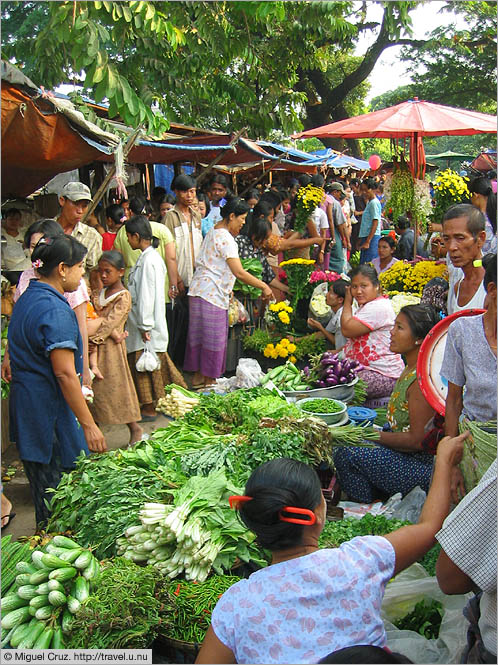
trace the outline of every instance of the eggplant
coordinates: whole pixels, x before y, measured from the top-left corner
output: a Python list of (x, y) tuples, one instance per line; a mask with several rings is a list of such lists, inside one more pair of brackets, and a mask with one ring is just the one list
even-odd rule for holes
[(323, 358), (320, 362), (320, 365), (323, 367), (335, 367), (337, 363), (337, 361), (331, 359), (327, 359), (323, 360)]
[(343, 376), (339, 378), (339, 384), (343, 384), (348, 382), (348, 381), (347, 377)]
[(327, 386), (330, 387), (338, 385), (338, 380), (336, 376), (334, 375), (330, 377), (329, 377), (326, 382), (327, 382)]
[(334, 353), (330, 351), (327, 351), (322, 354), (321, 361), (335, 358), (338, 357)]
[(309, 376), (310, 372), (310, 370), (309, 366), (305, 366), (303, 369), (303, 373), (307, 376)]
[(318, 380), (316, 383), (317, 387), (320, 388), (324, 388), (328, 387), (326, 382), (323, 380)]

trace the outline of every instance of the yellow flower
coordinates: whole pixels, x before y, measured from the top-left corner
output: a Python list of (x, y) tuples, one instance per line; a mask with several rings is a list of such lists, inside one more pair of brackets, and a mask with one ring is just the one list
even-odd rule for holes
[(296, 350), (296, 345), (292, 343), (291, 343), (287, 346), (289, 353), (294, 353)]
[(272, 312), (278, 311), (278, 305), (275, 303), (271, 303), (269, 307), (270, 311), (274, 311)]
[(279, 353), (280, 357), (286, 358), (289, 354), (288, 350), (285, 348), (281, 348), (280, 352)]
[(290, 345), (290, 341), (286, 338), (284, 338), (280, 341), (280, 345), (283, 347), (288, 347)]
[(288, 325), (290, 323), (290, 319), (289, 315), (285, 312), (280, 312), (278, 316), (280, 320), (284, 325)]
[(292, 363), (295, 363), (297, 360), (297, 358), (293, 355), (291, 355), (289, 359)]

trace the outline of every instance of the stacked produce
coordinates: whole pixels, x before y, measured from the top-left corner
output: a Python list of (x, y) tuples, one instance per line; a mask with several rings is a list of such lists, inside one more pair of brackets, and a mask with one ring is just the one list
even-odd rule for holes
[(264, 387), (270, 380), (278, 389), (285, 391), (292, 391), (307, 390), (309, 387), (302, 374), (293, 363), (288, 361), (283, 365), (278, 366), (272, 369), (262, 378), (261, 383)]
[(155, 410), (173, 418), (178, 418), (184, 415), (193, 409), (199, 402), (198, 395), (175, 384), (172, 384), (165, 387), (165, 397), (158, 400)]
[(18, 572), (16, 565), (20, 562), (31, 562), (31, 549), (28, 545), (17, 542), (11, 542), (11, 534), (1, 539), (1, 555), (2, 559), (1, 582), (1, 596), (3, 597), (14, 583)]
[(89, 595), (91, 586), (99, 580), (99, 563), (89, 550), (85, 550), (71, 539), (57, 535), (44, 549), (36, 549), (31, 556), (31, 564), (23, 560), (17, 564), (18, 574), (16, 578), (15, 589), (2, 599), (2, 646), (9, 645), (14, 648), (55, 649), (64, 648), (63, 634), (70, 631), (73, 618)]
[(228, 499), (229, 495), (239, 495), (244, 491), (228, 482), (223, 470), (218, 470), (205, 477), (194, 476), (180, 489), (172, 492), (174, 502), (170, 505), (146, 503), (140, 513), (141, 525), (128, 528), (124, 538), (118, 540), (118, 553), (133, 561), (153, 565), (170, 578), (184, 574), (187, 580), (203, 582), (213, 569), (220, 574), (232, 568), (237, 561), (257, 561), (264, 565), (265, 561), (259, 549), (253, 543), (255, 537), (240, 522), (229, 506)]
[(74, 618), (69, 635), (65, 637), (65, 646), (69, 649), (98, 649), (149, 648), (162, 627), (163, 622), (172, 611), (163, 577), (156, 569), (150, 566), (142, 567), (120, 557), (102, 563), (99, 582)]
[(319, 388), (325, 388), (340, 385), (346, 385), (351, 383), (357, 376), (357, 371), (363, 368), (356, 360), (341, 359), (338, 354), (331, 351), (327, 351), (318, 358), (313, 358), (310, 366), (305, 367), (303, 371), (309, 384)]
[(242, 578), (231, 576), (215, 576), (201, 583), (189, 582), (172, 582), (169, 587), (169, 599), (173, 609), (168, 615), (162, 631), (168, 637), (185, 642), (201, 644), (211, 623), (211, 614), (221, 595)]

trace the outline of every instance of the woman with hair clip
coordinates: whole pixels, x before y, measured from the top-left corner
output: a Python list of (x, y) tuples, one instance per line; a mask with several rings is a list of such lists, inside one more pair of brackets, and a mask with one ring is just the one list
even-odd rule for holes
[(76, 317), (64, 297), (64, 293), (76, 291), (84, 272), (84, 258), (88, 250), (70, 235), (43, 236), (34, 249), (31, 258), (39, 278), (32, 281), (15, 306), (9, 327), (8, 336), (12, 374), (10, 401), (11, 440), (15, 441), (29, 481), (35, 508), (37, 526), (41, 529), (51, 513), (44, 503), (51, 497), (45, 491), (50, 487), (57, 487), (63, 472), (71, 469), (81, 451), (105, 452), (106, 448), (104, 436), (94, 422), (82, 393), (80, 379), (83, 367), (82, 356), (82, 342)]
[(230, 197), (221, 209), (222, 219), (206, 235), (197, 259), (195, 272), (189, 290), (189, 324), (184, 366), (185, 371), (194, 372), (193, 388), (202, 388), (212, 384), (215, 379), (221, 376), (225, 372), (226, 352), (228, 336), (228, 312), (230, 295), (236, 279), (262, 290), (263, 300), (268, 300), (273, 296), (269, 286), (244, 270), (240, 261), (238, 248), (235, 238), (240, 232), (249, 210), (247, 202), (238, 197)]
[(381, 606), (386, 586), (392, 577), (422, 557), (434, 544), (434, 538), (450, 509), (450, 477), (452, 469), (462, 458), (464, 434), (453, 439), (447, 437), (440, 442), (437, 453), (432, 484), (417, 524), (403, 527), (385, 536), (359, 536), (333, 549), (320, 549), (318, 541), (326, 520), (326, 505), (316, 471), (302, 462), (285, 458), (271, 460), (254, 470), (246, 484), (244, 496), (230, 496), (230, 505), (238, 508), (241, 520), (256, 536), (258, 544), (272, 553), (271, 564), (235, 584), (222, 595), (213, 612), (211, 623), (195, 663), (316, 663), (330, 653), (349, 646), (360, 645), (386, 646), (387, 638), (381, 614)]
[[(141, 254), (129, 274), (128, 287), (132, 300), (132, 304), (126, 325), (127, 334), (126, 343), (128, 361), (136, 389), (142, 416), (141, 422), (154, 422), (157, 417), (155, 407), (158, 399), (164, 396), (164, 383), (178, 383), (185, 386), (185, 382), (167, 354), (168, 338), (168, 331), (166, 323), (165, 288), (166, 267), (160, 255), (155, 250), (159, 243), (158, 239), (153, 237), (150, 223), (145, 216), (137, 215), (126, 222), (126, 233), (131, 250), (140, 250)], [(155, 352), (161, 363), (161, 367), (153, 371), (137, 371), (136, 366), (147, 345)], [(170, 286), (170, 298), (174, 296)]]
[(384, 272), (393, 266), (400, 259), (395, 258), (394, 254), (396, 247), (396, 241), (392, 236), (387, 235), (385, 236), (381, 236), (378, 242), (377, 255), (372, 261), (372, 263), (378, 275)]
[(493, 192), (491, 181), (487, 177), (476, 177), (469, 185), (471, 203), (477, 207), (482, 212), (486, 220), (485, 232), (486, 230), (486, 238), (482, 250), (483, 255), (490, 253), (497, 254), (497, 239), (496, 235), (497, 225), (497, 194)]
[(379, 498), (384, 499), (398, 492), (404, 496), (417, 485), (427, 492), (429, 486), (433, 463), (433, 454), (424, 448), (425, 431), (436, 414), (424, 397), (417, 380), (417, 363), (421, 342), (441, 318), (435, 308), (430, 305), (418, 304), (403, 307), (396, 318), (390, 337), (390, 350), (405, 357), (406, 365), (395, 385), (387, 407), (388, 430), (382, 432), (375, 448), (349, 448), (337, 449), (334, 453), (334, 462), (341, 487), (353, 501), (370, 503)]

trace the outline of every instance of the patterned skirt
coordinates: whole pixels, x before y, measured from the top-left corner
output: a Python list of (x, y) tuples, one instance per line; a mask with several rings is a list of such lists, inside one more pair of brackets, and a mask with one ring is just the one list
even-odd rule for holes
[[(141, 372), (137, 371), (136, 366), (137, 361), (141, 356), (144, 350), (140, 350), (127, 354), (128, 362), (140, 405), (155, 403), (159, 399), (165, 396), (164, 383), (161, 368), (152, 372)], [(155, 352), (162, 364), (164, 353)]]
[(200, 371), (205, 377), (218, 378), (222, 376), (225, 370), (226, 360), (226, 352), (228, 336), (228, 311), (214, 305), (199, 297), (189, 295), (189, 326), (184, 365), (184, 370), (192, 372)]

